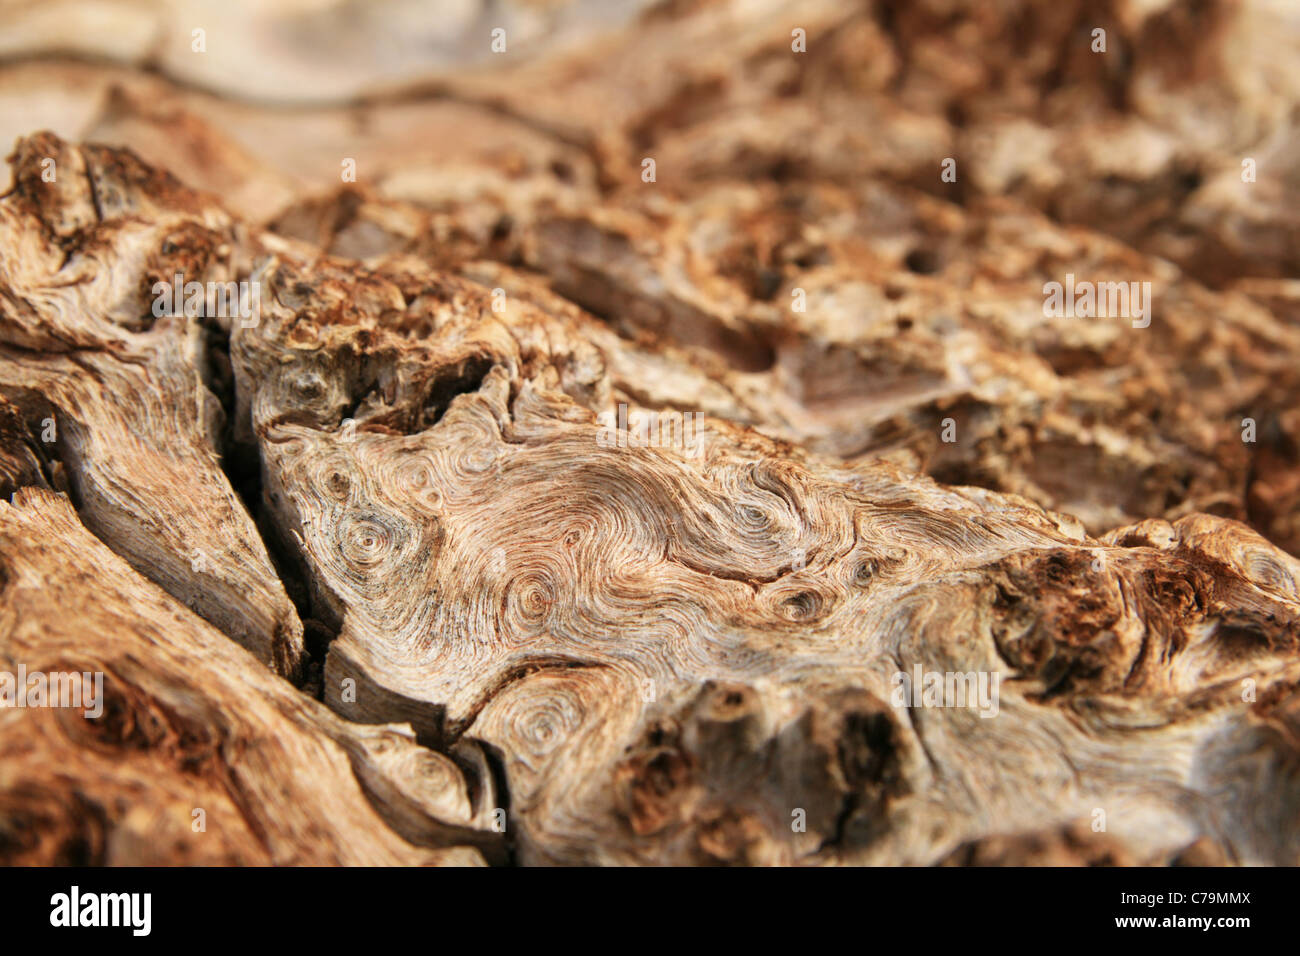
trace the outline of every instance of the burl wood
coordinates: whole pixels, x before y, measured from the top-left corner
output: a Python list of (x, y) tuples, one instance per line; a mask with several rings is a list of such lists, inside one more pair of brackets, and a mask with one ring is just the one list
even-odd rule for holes
[[(834, 328), (826, 312), (733, 311), (673, 288), (674, 268), (619, 232), (644, 228), (637, 216), (537, 219), (532, 261), (430, 263), (397, 250), (359, 263), (248, 225), (125, 150), (73, 146), (45, 133), (18, 144), (12, 192), (0, 200), (0, 471), (13, 503), (0, 504), (0, 662), (10, 669), (104, 671), (108, 709), (97, 721), (63, 710), (0, 710), (0, 857), (19, 862), (656, 863), (1297, 862), (1300, 858), (1299, 562), (1242, 523), (1200, 513), (1148, 517), (1096, 536), (1131, 479), (1028, 449), (1002, 459), (1074, 482), (1081, 467), (1097, 505), (1087, 522), (1010, 493), (935, 483), (907, 456), (847, 455), (830, 440), (832, 414), (807, 393), (867, 377), (875, 391), (845, 396), (845, 408), (899, 409), (918, 397), (986, 395), (975, 443), (990, 457), (1000, 414), (1030, 402), (1062, 432), (1107, 442), (1085, 403), (1108, 401), (1131, 415), (1108, 449), (1135, 469), (1173, 441), (1173, 459), (1215, 443), (1185, 423), (1180, 446), (1141, 418), (1141, 387), (1077, 399), (975, 316), (961, 332), (924, 306), (935, 287), (912, 285), (920, 330), (903, 339)], [(1201, 325), (1200, 358), (1265, 375), (1294, 352), (1293, 333), (1259, 308), (1186, 283), (1174, 269), (1096, 242), (1168, 285), (1169, 314), (1229, 304), (1220, 333)], [(180, 272), (202, 281), (259, 281), (257, 319), (152, 314), (152, 284)], [(995, 674), (997, 712), (896, 700), (897, 673)], [(1144, 339), (1126, 323), (1092, 330), (1117, 362), (1171, 375), (1191, 349), (1191, 331)], [(634, 413), (703, 410), (697, 429), (653, 444), (612, 441), (605, 423), (621, 401)], [(1004, 269), (1007, 294), (1025, 298), (1041, 274), (1027, 262)], [(992, 217), (980, 228), (1056, 228), (1040, 220)], [(1040, 333), (1058, 349), (1071, 333), (1049, 322)], [(40, 178), (44, 156), (60, 158), (57, 183)], [(1232, 459), (1211, 458), (1203, 474), (1210, 485)], [(619, 312), (604, 322), (570, 301)]]

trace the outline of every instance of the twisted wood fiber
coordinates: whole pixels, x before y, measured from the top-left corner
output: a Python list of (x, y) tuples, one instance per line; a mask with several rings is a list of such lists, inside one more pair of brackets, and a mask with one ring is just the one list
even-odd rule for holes
[[(257, 77), (170, 55), (148, 76), (127, 34), (86, 41), (113, 64), (46, 62), (39, 28), (19, 22), (8, 42), (34, 59), (0, 65), (0, 104), (57, 76), (91, 143), (32, 133), (15, 146), (12, 190), (0, 199), (0, 491), (0, 669), (104, 671), (106, 716), (0, 708), (0, 860), (45, 863), (1292, 863), (1298, 858), (1297, 460), (1294, 181), (1275, 174), (1238, 189), (1241, 152), (1276, 170), (1293, 137), (1291, 73), (1221, 58), (1233, 49), (1285, 52), (1294, 37), (1257, 4), (1148, 12), (1117, 2), (1112, 34), (1131, 66), (1069, 52), (1089, 13), (1076, 4), (974, 5), (801, 5), (815, 56), (793, 60), (779, 2), (739, 17), (725, 4), (672, 4), (592, 43), (476, 70), (453, 58), (430, 89), (376, 94), (359, 135), (352, 87), (324, 87), (288, 52), (284, 104), (257, 103)], [(1153, 324), (1043, 317), (1043, 287), (1069, 273), (1153, 283)], [(198, 282), (259, 282), (260, 317), (154, 315), (152, 287), (179, 273)], [(916, 670), (997, 675), (997, 708), (896, 706), (896, 678)], [(699, 448), (603, 439), (620, 403), (630, 416), (699, 413)], [(339, 190), (337, 157), (356, 153), (366, 181)], [(959, 187), (936, 186), (935, 157), (961, 156)], [(662, 175), (652, 188), (638, 180), (648, 150)], [(1259, 444), (1241, 441), (1242, 418), (1259, 420)], [(1197, 115), (1196, 137), (1162, 117)]]

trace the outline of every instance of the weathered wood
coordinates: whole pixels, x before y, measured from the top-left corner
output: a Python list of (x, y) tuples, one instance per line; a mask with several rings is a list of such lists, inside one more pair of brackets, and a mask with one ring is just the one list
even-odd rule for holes
[[(298, 674), (303, 631), (255, 528), (218, 463), (221, 406), (211, 391), (205, 350), (209, 337), (224, 332), (178, 316), (156, 317), (147, 290), (178, 273), (217, 283), (233, 278), (234, 225), (223, 212), (127, 155), (89, 148), (73, 149), (48, 135), (24, 140), (14, 157), (16, 189), (0, 202), (0, 279), (5, 291), (0, 328), (0, 392), (26, 416), (48, 459), (58, 460), (84, 521), (140, 570), (286, 675)], [(53, 183), (43, 180), (44, 161), (52, 158), (61, 174)]]
[[(1109, 59), (1086, 49), (1096, 13), (1084, 4), (683, 2), (584, 18), (577, 6), (499, 8), (524, 43), (493, 59), (481, 17), (409, 24), (390, 57), (376, 60), (364, 38), (410, 13), (381, 2), (350, 43), (332, 33), (330, 4), (286, 19), (277, 5), (230, 4), (208, 58), (185, 53), (188, 25), (161, 4), (135, 7), (118, 34), (82, 38), (88, 62), (60, 58), (39, 15), (24, 9), (0, 47), (0, 125), (35, 88), (81, 146), (23, 124), (0, 214), (0, 493), (0, 657), (0, 670), (104, 672), (107, 715), (0, 707), (0, 860), (15, 862), (878, 864), (1300, 863), (1300, 560), (1300, 415), (1296, 179), (1279, 171), (1295, 137), (1295, 29), (1269, 4), (1108, 5)], [(1137, 315), (1045, 316), (1046, 286), (1067, 278), (1152, 284)], [(180, 274), (187, 283), (257, 283), (256, 315), (156, 314), (154, 286)], [(991, 693), (975, 702), (927, 698), (932, 675)], [(305, 37), (337, 39), (335, 68), (323, 73)], [(235, 67), (276, 36), (283, 55)], [(1260, 182), (1241, 179), (1243, 155), (1259, 159)], [(185, 828), (204, 807), (207, 832)]]
[[(932, 861), (995, 820), (1016, 820), (1016, 829), (1062, 826), (1100, 809), (1143, 858), (1168, 858), (1207, 832), (1247, 860), (1280, 862), (1295, 837), (1229, 823), (1221, 756), (1200, 756), (1216, 742), (1259, 761), (1261, 711), (1242, 699), (1248, 678), (1262, 700), (1288, 692), (1296, 673), (1297, 561), (1236, 524), (1205, 516), (1139, 525), (1092, 541), (1076, 521), (991, 492), (946, 490), (883, 465), (840, 466), (786, 457), (779, 446), (709, 417), (699, 433), (700, 449), (603, 447), (595, 397), (611, 390), (600, 363), (576, 359), (582, 327), (515, 302), (494, 313), (489, 290), (434, 276), (318, 268), (309, 273), (279, 262), (270, 268), (263, 324), (235, 333), (231, 350), (261, 444), (268, 492), (341, 630), (326, 664), (325, 699), (353, 720), (411, 719), (434, 740), (483, 739), (502, 753), (525, 862)], [(891, 708), (893, 674), (922, 671), (1003, 673), (1000, 717), (990, 721), (966, 709)], [(346, 679), (363, 689), (354, 705), (339, 696)], [(1289, 805), (1290, 786), (1279, 778), (1273, 798)], [(1284, 814), (1267, 826), (1293, 832)]]
[(254, 658), (140, 576), (84, 529), (65, 496), (26, 488), (0, 507), (0, 552), (3, 557), (3, 600), (0, 604), (0, 658), (8, 671), (21, 661), (29, 672), (103, 673), (102, 715), (92, 720), (68, 709), (0, 707), (0, 855), (6, 862), (28, 864), (473, 864), (499, 843), (485, 826), (491, 811), (473, 803), (454, 761), (417, 746), (407, 728), (363, 727), (346, 723), (269, 672)]

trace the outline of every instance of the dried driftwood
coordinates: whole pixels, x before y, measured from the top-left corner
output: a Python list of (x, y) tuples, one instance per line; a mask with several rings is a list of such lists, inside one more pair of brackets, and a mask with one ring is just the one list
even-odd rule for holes
[[(105, 674), (105, 715), (0, 708), (0, 859), (25, 862), (608, 863), (1294, 863), (1299, 860), (1300, 482), (1295, 261), (1294, 183), (1274, 175), (1260, 194), (1229, 190), (1243, 148), (1278, 157), (1292, 132), (1290, 73), (1254, 84), (1223, 81), (1224, 50), (1295, 39), (1265, 7), (1206, 4), (1200, 16), (1118, 3), (1109, 25), (1130, 66), (1070, 52), (1091, 14), (1067, 2), (994, 13), (972, 4), (800, 4), (772, 4), (662, 4), (620, 28), (623, 7), (587, 42), (537, 46), (495, 68), (455, 55), (424, 76), (400, 56), (326, 89), (291, 55), (281, 62), (288, 104), (258, 104), (255, 79), (167, 53), (145, 76), (146, 46), (96, 41), (116, 64), (51, 62), (36, 20), (13, 33), (29, 58), (0, 70), (0, 98), (58, 72), (101, 98), (65, 97), (91, 141), (128, 142), (139, 151), (26, 135), (11, 157), (14, 188), (0, 200), (0, 492), (0, 668)], [(1147, 307), (1119, 318), (1044, 317), (1044, 285), (1069, 275), (1151, 284)], [(178, 275), (206, 290), (195, 309), (155, 291)], [(207, 289), (256, 288), (256, 307), (214, 308)], [(1163, 117), (1193, 108), (1213, 119), (1201, 143)], [(1170, 72), (1164, 34), (1186, 36), (1191, 79)], [(358, 136), (354, 93), (388, 82), (365, 106), (369, 136)], [(969, 674), (971, 699), (952, 707), (943, 695)], [(366, 174), (340, 188), (338, 166), (350, 156)], [(805, 31), (818, 56), (792, 51), (791, 27)], [(1007, 55), (1020, 35), (1054, 53)], [(959, 157), (955, 184), (937, 176), (945, 156)]]

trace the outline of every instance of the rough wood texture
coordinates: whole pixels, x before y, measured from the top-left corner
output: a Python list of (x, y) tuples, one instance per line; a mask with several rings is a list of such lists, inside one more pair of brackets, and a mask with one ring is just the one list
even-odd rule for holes
[[(708, 418), (696, 457), (681, 449), (601, 447), (597, 396), (610, 391), (598, 357), (575, 347), (582, 329), (518, 304), (494, 314), (487, 289), (422, 275), (268, 269), (269, 304), (259, 329), (236, 332), (232, 350), (239, 380), (247, 383), (269, 494), (341, 628), (325, 666), (326, 701), (354, 719), (409, 718), (436, 740), (483, 739), (503, 754), (525, 862), (789, 862), (809, 856), (855, 861), (923, 862), (972, 837), (981, 816), (1037, 827), (1085, 817), (1098, 805), (1136, 826), (1124, 835), (1147, 855), (1172, 854), (1199, 836), (1208, 818), (1233, 827), (1220, 795), (1242, 779), (1239, 765), (1225, 775), (1219, 745), (1259, 761), (1257, 712), (1241, 704), (1244, 678), (1270, 701), (1296, 677), (1297, 562), (1240, 526), (1204, 515), (1122, 529), (1096, 543), (1075, 522), (984, 491), (949, 491), (881, 464), (847, 468), (786, 457), (777, 445)], [(890, 711), (891, 676), (915, 667), (946, 672), (1007, 672), (995, 721), (964, 710)], [(1263, 829), (1215, 834), (1251, 859), (1285, 860), (1295, 839), (1287, 809)], [(354, 709), (337, 698), (347, 677), (366, 689)], [(790, 816), (805, 810), (807, 832), (791, 833)]]
[[(128, 155), (95, 148), (74, 149), (46, 134), (23, 141), (15, 155), (16, 187), (0, 204), (0, 279), (5, 295), (0, 343), (0, 389), (41, 434), (49, 429), (55, 440), (41, 443), (62, 468), (53, 480), (77, 499), (82, 520), (146, 575), (287, 676), (298, 672), (302, 650), (301, 624), (274, 571), (262, 541), (218, 463), (221, 406), (206, 384), (205, 330), (183, 316), (154, 319), (150, 303), (140, 309), (142, 291), (175, 272), (220, 282), (233, 277), (234, 227), (227, 216)], [(54, 183), (43, 182), (41, 162), (51, 157), (62, 174)]]
[[(27, 488), (0, 506), (4, 601), (0, 614), (0, 660), (23, 663), (32, 671), (105, 673), (104, 715), (93, 721), (56, 709), (0, 709), (0, 851), (8, 862), (26, 864), (396, 864), (471, 863), (483, 859), (469, 844), (494, 845), (452, 759), (417, 746), (409, 730), (397, 727), (362, 727), (345, 723), (286, 683), (148, 582), (87, 532), (64, 496)], [(205, 830), (197, 831), (194, 810), (203, 810)], [(401, 837), (429, 846), (421, 850)]]
[[(342, 4), (281, 21), (275, 5), (230, 4), (212, 39), (281, 37), (286, 55), (241, 74), (228, 43), (207, 61), (141, 40), (187, 43), (188, 20), (164, 4), (133, 7), (133, 29), (85, 40), (87, 62), (61, 59), (34, 4), (5, 40), (0, 105), (40, 89), (58, 131), (23, 136), (0, 208), (0, 491), (0, 660), (32, 670), (104, 670), (110, 716), (0, 710), (0, 860), (113, 862), (934, 864), (1300, 862), (1300, 343), (1294, 142), (1300, 30), (1285, 5), (1028, 2), (799, 3), (637, 3), (503, 7), (527, 42), (496, 62), (465, 47), (492, 24), (466, 16), (419, 26), (383, 63), (369, 58), (366, 31), (409, 8), (378, 3), (326, 83), (305, 38), (339, 34)], [(1043, 317), (1044, 284), (1066, 276), (1152, 284), (1150, 321)], [(258, 282), (257, 318), (152, 314), (153, 284), (179, 273), (198, 282)], [(896, 681), (919, 670), (997, 680), (988, 708), (899, 704)], [(673, 425), (645, 443), (612, 433), (620, 410)], [(416, 57), (424, 31), (442, 31), (443, 55)], [(1111, 53), (1088, 51), (1095, 24), (1109, 28)], [(206, 834), (186, 830), (193, 807), (210, 807)], [(337, 185), (343, 159), (357, 160), (358, 183)], [(1258, 158), (1259, 181), (1241, 182), (1242, 156)], [(791, 28), (807, 30), (808, 54), (791, 51)], [(939, 179), (943, 158), (958, 158), (956, 183)]]

